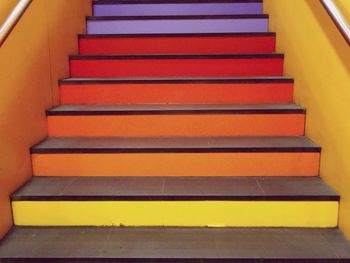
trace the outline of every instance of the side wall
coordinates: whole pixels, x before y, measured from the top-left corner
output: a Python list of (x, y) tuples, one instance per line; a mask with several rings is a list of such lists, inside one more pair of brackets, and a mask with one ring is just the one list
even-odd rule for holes
[[(32, 174), (29, 147), (42, 139), (46, 136), (46, 125), (45, 110), (58, 102), (57, 93), (57, 82), (59, 78), (67, 77), (69, 73), (68, 62), (68, 55), (77, 53), (77, 34), (85, 32), (85, 16), (91, 13), (91, 0), (34, 0), (5, 43), (0, 49), (0, 96), (1, 100), (0, 109), (0, 240), (12, 225), (12, 218), (9, 195), (29, 179)], [(18, 0), (8, 0), (0, 2), (0, 21), (3, 21)]]
[[(265, 12), (270, 13), (270, 30), (278, 33), (278, 51), (286, 53), (285, 75), (296, 77), (295, 102), (307, 107), (307, 117), (306, 134), (322, 146), (321, 171), (321, 177), (341, 194), (340, 218), (339, 226), (350, 239), (350, 124), (349, 120), (350, 106), (350, 48), (320, 3), (314, 0), (265, 0)], [(337, 2), (347, 17), (350, 13), (350, 2), (346, 0), (338, 0)]]

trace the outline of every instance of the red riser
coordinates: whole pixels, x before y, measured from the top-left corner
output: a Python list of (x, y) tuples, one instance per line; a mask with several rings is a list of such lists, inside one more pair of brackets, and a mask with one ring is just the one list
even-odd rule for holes
[(252, 76), (281, 76), (283, 73), (283, 58), (242, 58), (236, 59), (227, 58), (223, 59), (106, 59), (70, 59), (71, 77), (180, 77), (201, 76), (205, 77)]
[(79, 38), (79, 51), (81, 55), (97, 55), (130, 54), (202, 54), (209, 54), (226, 53), (236, 54), (271, 53), (275, 52), (275, 36), (222, 36), (218, 37), (202, 36), (197, 37), (113, 37)]

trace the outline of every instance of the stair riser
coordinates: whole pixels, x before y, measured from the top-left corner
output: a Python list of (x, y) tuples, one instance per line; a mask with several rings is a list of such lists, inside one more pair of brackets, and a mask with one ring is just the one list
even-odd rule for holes
[(93, 14), (96, 16), (143, 16), (166, 15), (224, 15), (247, 14), (262, 14), (262, 3), (191, 3), (184, 4), (178, 3), (174, 4), (168, 3), (166, 4), (97, 4), (93, 5)]
[(218, 83), (210, 84), (183, 84), (88, 84), (77, 84), (71, 85), (61, 84), (60, 89), (60, 100), (62, 104), (131, 104), (154, 103), (237, 103), (290, 103), (293, 99), (293, 83), (256, 83), (246, 84), (242, 83), (234, 84), (222, 84)]
[(13, 205), (14, 221), (15, 225), (28, 226), (37, 226), (41, 225), (50, 226), (192, 226), (239, 227), (337, 227), (338, 202), (324, 201), (317, 202), (309, 201), (258, 201), (178, 201), (92, 201), (14, 201)]
[(79, 38), (80, 54), (83, 55), (97, 55), (130, 54), (201, 54), (216, 54), (220, 53), (225, 54), (270, 53), (275, 52), (275, 36), (250, 36), (230, 37), (226, 36), (224, 37), (147, 37), (113, 38)]
[(99, 153), (81, 153), (59, 154), (32, 154), (33, 174), (39, 176), (317, 176), (319, 172), (319, 158), (320, 154), (316, 152), (272, 153), (255, 153), (250, 153), (111, 153), (107, 154)]
[(256, 32), (268, 32), (268, 18), (246, 18), (240, 19), (234, 18), (236, 19), (194, 19), (170, 20), (166, 19), (144, 20), (87, 20), (87, 30), (88, 34), (136, 34), (159, 33), (222, 33)]
[(49, 136), (55, 136), (59, 137), (70, 136), (122, 136), (129, 137), (136, 136), (140, 137), (153, 136), (214, 136), (301, 136), (304, 132), (304, 128), (305, 118), (304, 114), (226, 114), (192, 115), (183, 115), (144, 115), (94, 116), (48, 116), (48, 126)]
[(102, 59), (70, 59), (71, 77), (188, 77), (192, 76), (205, 77), (252, 76), (281, 76), (283, 73), (283, 58), (250, 58), (246, 59), (129, 59), (110, 59), (106, 60)]

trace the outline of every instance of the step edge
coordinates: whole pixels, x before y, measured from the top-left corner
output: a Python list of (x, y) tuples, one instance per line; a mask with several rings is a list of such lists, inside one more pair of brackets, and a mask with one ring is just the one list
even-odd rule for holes
[(183, 0), (163, 0), (159, 1), (153, 0), (147, 1), (149, 0), (117, 0), (111, 1), (113, 0), (105, 1), (99, 1), (93, 0), (92, 3), (94, 5), (106, 5), (127, 4), (133, 4), (131, 3), (140, 4), (162, 4), (175, 3), (173, 4), (180, 3), (184, 3), (182, 4), (191, 3), (199, 3), (197, 4), (204, 3), (263, 3), (263, 0), (187, 0), (189, 1)]
[(154, 16), (86, 16), (86, 21), (88, 22), (99, 21), (109, 21), (132, 20), (141, 20), (139, 21), (146, 20), (195, 20), (208, 19), (212, 20), (231, 19), (261, 19), (265, 20), (269, 19), (269, 15), (267, 14), (240, 14), (238, 15), (176, 15), (170, 16), (172, 15)]
[(69, 58), (71, 60), (115, 60), (122, 59), (127, 60), (125, 59), (135, 60), (158, 59), (257, 59), (261, 58), (262, 59), (266, 58), (267, 59), (271, 59), (275, 58), (284, 59), (284, 54), (280, 53), (272, 53), (264, 54), (258, 53), (260, 54), (154, 54), (150, 55), (142, 54), (134, 55), (136, 54), (124, 55), (70, 55)]
[(236, 115), (244, 115), (257, 114), (261, 115), (284, 114), (296, 114), (305, 115), (307, 110), (302, 108), (286, 109), (223, 109), (215, 109), (193, 110), (62, 110), (53, 108), (46, 111), (46, 116), (103, 116), (136, 115), (219, 115), (217, 114), (223, 115), (227, 114)]
[(80, 84), (103, 84), (101, 83), (110, 84), (119, 84), (126, 83), (143, 84), (152, 83), (152, 84), (156, 83), (160, 84), (171, 83), (177, 83), (181, 84), (190, 83), (290, 83), (294, 84), (294, 78), (282, 77), (276, 77), (274, 78), (268, 77), (264, 78), (210, 78), (212, 79), (206, 78), (187, 78), (168, 79), (164, 78), (154, 79), (142, 79), (132, 78), (128, 79), (96, 78), (68, 78), (59, 80), (59, 85)]
[(250, 37), (276, 37), (276, 32), (243, 32), (241, 33), (173, 33), (175, 34), (167, 33), (145, 33), (143, 34), (139, 33), (135, 34), (79, 34), (78, 37), (79, 39), (100, 38), (151, 38), (172, 37), (176, 38), (183, 37), (245, 37), (243, 36)]
[(35, 146), (30, 149), (30, 154), (90, 154), (94, 153), (99, 154), (132, 154), (143, 153), (147, 154), (158, 153), (211, 153), (321, 153), (321, 148), (316, 146), (302, 147), (289, 147), (277, 148), (279, 147), (271, 148), (267, 147), (257, 148), (219, 148), (215, 147), (209, 148), (112, 148), (88, 148), (90, 147), (82, 148), (39, 148)]
[(60, 196), (50, 195), (46, 196), (34, 195), (11, 195), (11, 202), (26, 201), (255, 201), (259, 202), (264, 201), (299, 202), (308, 201), (320, 202), (325, 201), (340, 202), (340, 195), (310, 195), (256, 195), (252, 196), (246, 195), (209, 195), (205, 196), (193, 195), (103, 195), (95, 196), (91, 195), (70, 195)]

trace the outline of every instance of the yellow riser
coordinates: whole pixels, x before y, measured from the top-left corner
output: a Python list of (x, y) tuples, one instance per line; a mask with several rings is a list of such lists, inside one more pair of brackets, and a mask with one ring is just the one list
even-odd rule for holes
[(143, 226), (184, 226), (247, 227), (336, 227), (338, 218), (338, 202), (334, 201), (13, 201), (13, 207), (14, 221), (15, 225), (30, 226)]

